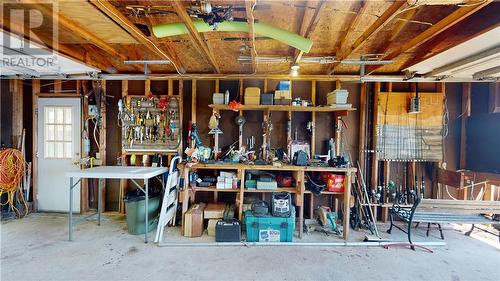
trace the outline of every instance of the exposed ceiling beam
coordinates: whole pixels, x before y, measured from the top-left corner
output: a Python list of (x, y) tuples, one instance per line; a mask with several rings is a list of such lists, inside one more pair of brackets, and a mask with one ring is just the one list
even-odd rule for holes
[[(71, 31), (78, 36), (83, 38), (91, 44), (103, 50), (108, 53), (112, 57), (119, 60), (119, 64), (122, 64), (124, 60), (128, 60), (129, 57), (117, 51), (116, 49), (106, 42), (85, 29), (79, 24), (58, 13), (56, 18), (53, 20), (61, 26)], [(53, 16), (53, 11), (44, 5), (40, 5), (35, 7), (45, 14), (49, 16)], [(144, 68), (139, 65), (132, 66), (137, 70), (143, 72)], [(116, 68), (116, 64), (111, 62), (108, 58), (105, 62), (109, 62), (112, 67)], [(92, 49), (94, 52), (99, 50)]]
[(249, 40), (250, 50), (252, 61), (251, 65), (252, 67), (252, 73), (256, 73), (257, 69), (256, 54), (256, 47), (254, 43), (255, 34), (254, 31), (254, 23), (255, 19), (253, 13), (253, 6), (256, 2), (256, 0), (245, 0), (245, 9), (248, 26), (249, 34)]
[(465, 67), (471, 64), (474, 64), (483, 61), (494, 59), (494, 58), (499, 59), (500, 55), (500, 45), (496, 47), (479, 53), (465, 58), (451, 63), (440, 67), (435, 69), (425, 76), (439, 76), (456, 69)]
[[(71, 31), (78, 36), (83, 38), (92, 44), (96, 46), (110, 54), (123, 60), (129, 59), (127, 56), (115, 50), (111, 45), (107, 43), (103, 40), (85, 29), (77, 23), (71, 20), (60, 14), (56, 13), (57, 17), (54, 20), (61, 26)], [(44, 5), (39, 5), (35, 7), (46, 15), (53, 17), (54, 14), (53, 11)]]
[(481, 80), (491, 78), (498, 78), (500, 75), (500, 65), (495, 67), (478, 72), (477, 72), (473, 74), (473, 78), (477, 80)]
[[(315, 9), (311, 19), (308, 21), (312, 12), (309, 8), (309, 1), (307, 4), (306, 10), (304, 11), (304, 15), (302, 19), (300, 30), (300, 35), (306, 38), (310, 38), (314, 31), (320, 19), (320, 15), (325, 8), (326, 4), (326, 1), (319, 1)], [(298, 64), (302, 57), (304, 53), (302, 50), (295, 49), (294, 59), (293, 60), (293, 64)]]
[[(441, 20), (410, 40), (400, 46), (390, 53), (385, 55), (380, 59), (394, 60), (401, 55), (410, 51), (420, 46), (463, 20), (477, 11), (481, 9), (493, 1), (491, 0), (486, 0), (482, 2), (476, 2), (476, 4), (471, 3), (467, 6), (462, 6)], [(372, 68), (367, 69), (367, 76), (384, 66), (377, 66)]]
[(348, 47), (347, 44), (347, 40), (352, 33), (354, 32), (355, 28), (356, 27), (363, 16), (368, 6), (366, 2), (367, 1), (362, 1), (358, 2), (354, 2), (353, 5), (357, 5), (357, 8), (355, 10), (355, 14), (352, 18), (348, 25), (348, 26), (341, 39), (339, 45), (336, 55), (338, 58), (344, 57), (344, 53), (346, 52)]
[[(407, 7), (406, 1), (395, 1), (387, 10), (371, 25), (366, 29), (363, 33), (349, 48), (341, 47), (339, 52), (337, 58), (340, 61), (347, 58), (354, 53), (372, 36), (377, 33), (397, 16), (403, 8)], [(335, 70), (338, 64), (334, 64), (328, 69), (328, 74), (332, 74)], [(360, 20), (356, 19), (363, 14), (359, 13), (354, 20)], [(366, 4), (360, 9), (363, 10)]]
[(172, 4), (177, 14), (185, 25), (189, 32), (189, 36), (192, 41), (197, 49), (206, 57), (217, 73), (220, 73), (220, 69), (213, 54), (209, 49), (202, 37), (195, 27), (183, 4), (183, 1), (179, 0), (174, 0)]
[(30, 36), (30, 34), (24, 34), (24, 26), (12, 21), (9, 18), (3, 17), (0, 23), (0, 31), (7, 33), (15, 34), (26, 40), (45, 47), (50, 49), (67, 58), (78, 62), (84, 64), (103, 70), (105, 70), (108, 66), (103, 64), (103, 63), (95, 60), (87, 61), (85, 59), (85, 53), (78, 49), (60, 43), (54, 44), (53, 40), (48, 38), (41, 34), (35, 33), (32, 29), (30, 32), (35, 36)]
[(88, 44), (80, 46), (85, 49), (85, 61), (97, 60), (104, 63), (104, 64), (108, 66), (107, 68), (103, 69), (105, 71), (111, 73), (115, 73), (119, 70), (118, 69), (117, 65), (122, 65), (123, 63), (118, 57), (118, 59), (111, 56), (107, 56), (106, 53), (100, 52), (99, 48), (92, 44)]
[(147, 37), (111, 3), (107, 1), (101, 0), (88, 0), (93, 4), (102, 12), (117, 23), (120, 27), (126, 31), (140, 43), (145, 46), (162, 59), (167, 59), (171, 61), (174, 65), (179, 73), (184, 74), (185, 72), (185, 68), (171, 49), (167, 48), (166, 52), (159, 47), (158, 46), (159, 44), (155, 38), (151, 39)]
[(404, 28), (405, 28), (416, 13), (419, 10), (416, 8), (407, 11), (399, 18), (398, 18), (396, 23), (395, 23), (391, 29), (390, 34), (386, 42), (377, 52), (377, 54), (384, 54), (387, 52), (391, 45), (399, 35)]

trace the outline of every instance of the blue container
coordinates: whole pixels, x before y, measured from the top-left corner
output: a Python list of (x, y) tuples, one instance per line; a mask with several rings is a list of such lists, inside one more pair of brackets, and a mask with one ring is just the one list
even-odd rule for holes
[(278, 85), (277, 86), (277, 90), (290, 90), (290, 81), (279, 81)]
[(295, 209), (292, 209), (292, 213), (290, 217), (286, 218), (280, 217), (275, 217), (268, 215), (260, 217), (257, 217), (253, 215), (252, 211), (245, 211), (244, 221), (246, 226), (246, 242), (292, 242), (295, 230)]

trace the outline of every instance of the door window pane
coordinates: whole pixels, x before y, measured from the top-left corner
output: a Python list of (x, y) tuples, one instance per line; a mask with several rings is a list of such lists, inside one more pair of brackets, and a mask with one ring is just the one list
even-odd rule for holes
[(62, 125), (56, 125), (56, 136), (55, 140), (60, 141), (64, 140), (63, 136), (63, 132), (64, 126)]
[(72, 132), (71, 128), (72, 129), (71, 125), (64, 125), (64, 140), (67, 141), (71, 141), (72, 139)]
[(73, 142), (72, 119), (72, 107), (64, 106), (46, 106), (44, 109), (44, 122), (45, 120), (44, 129), (45, 133), (44, 148), (45, 149), (44, 154), (45, 158), (67, 159), (71, 159), (73, 154)]
[(72, 115), (71, 108), (68, 107), (64, 109), (64, 123), (67, 124), (72, 124)]
[(56, 123), (63, 124), (64, 122), (64, 108), (61, 107), (57, 107), (55, 113), (56, 111)]
[(49, 141), (54, 141), (55, 139), (55, 125), (46, 125), (46, 132), (45, 130), (46, 140)]
[(64, 143), (62, 142), (58, 142), (56, 143), (55, 156), (57, 158), (65, 158), (64, 155)]

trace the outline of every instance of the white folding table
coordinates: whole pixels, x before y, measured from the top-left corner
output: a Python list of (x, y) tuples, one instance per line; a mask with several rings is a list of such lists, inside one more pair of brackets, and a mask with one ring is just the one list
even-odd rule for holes
[[(70, 182), (69, 211), (69, 229), (68, 238), (70, 242), (72, 239), (73, 215), (73, 189), (83, 178), (92, 179), (99, 179), (98, 188), (98, 198), (97, 213), (90, 215), (92, 216), (97, 214), (97, 222), (100, 226), (101, 214), (101, 191), (102, 187), (101, 182), (102, 179), (130, 179), (145, 195), (145, 244), (148, 240), (147, 238), (149, 225), (148, 216), (148, 202), (149, 198), (148, 189), (149, 185), (148, 180), (157, 176), (160, 176), (168, 172), (168, 169), (164, 167), (144, 167), (122, 166), (101, 166), (92, 168), (79, 170), (66, 173), (66, 177), (69, 177)], [(140, 179), (145, 181), (145, 188), (143, 188), (135, 181)], [(164, 184), (163, 177), (161, 177), (162, 188), (164, 188)], [(78, 178), (78, 182), (74, 183), (74, 178)]]

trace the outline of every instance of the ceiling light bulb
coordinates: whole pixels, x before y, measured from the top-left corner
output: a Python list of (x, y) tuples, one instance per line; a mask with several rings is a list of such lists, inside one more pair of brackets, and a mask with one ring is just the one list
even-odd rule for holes
[(294, 64), (291, 68), (290, 75), (293, 76), (298, 76), (298, 69), (301, 67), (297, 64)]

